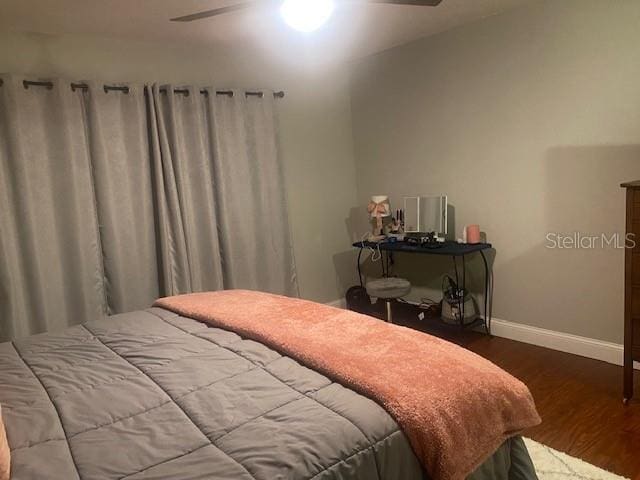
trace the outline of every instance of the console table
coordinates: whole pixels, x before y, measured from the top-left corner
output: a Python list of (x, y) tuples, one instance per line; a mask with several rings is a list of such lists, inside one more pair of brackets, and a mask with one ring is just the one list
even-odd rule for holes
[[(395, 252), (448, 256), (452, 258), (454, 265), (456, 283), (466, 290), (466, 256), (477, 253), (482, 256), (485, 271), (484, 292), (484, 309), (483, 314), (479, 319), (487, 334), (490, 335), (491, 329), (493, 286), (493, 275), (484, 251), (491, 249), (492, 245), (488, 243), (467, 244), (450, 241), (438, 244), (422, 245), (411, 244), (404, 241), (388, 242), (390, 241), (374, 242), (363, 241), (353, 243), (353, 246), (360, 249), (357, 260), (358, 273), (362, 284), (362, 279), (360, 267), (362, 252), (366, 249), (378, 250), (385, 253), (387, 257), (387, 271), (383, 260), (383, 275), (386, 275), (388, 270), (389, 254)], [(478, 320), (464, 326), (464, 299), (458, 305), (461, 315), (460, 327), (472, 327), (478, 325)], [(461, 259), (461, 271), (458, 270), (458, 259)]]

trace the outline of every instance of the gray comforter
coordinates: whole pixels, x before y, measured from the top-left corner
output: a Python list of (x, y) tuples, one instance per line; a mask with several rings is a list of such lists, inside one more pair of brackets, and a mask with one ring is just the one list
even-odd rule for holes
[[(39, 335), (11, 343), (0, 344), (0, 399), (11, 450), (13, 479), (245, 479), (249, 480), (304, 479), (418, 480), (425, 477), (406, 439), (394, 420), (376, 403), (260, 344), (158, 308), (120, 315), (74, 327), (63, 332)], [(518, 437), (507, 442), (471, 476), (478, 479), (527, 479), (536, 478), (524, 446)]]

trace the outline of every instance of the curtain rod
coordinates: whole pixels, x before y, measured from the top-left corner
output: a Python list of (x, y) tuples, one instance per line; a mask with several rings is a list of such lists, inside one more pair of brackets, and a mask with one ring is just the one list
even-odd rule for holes
[[(53, 82), (47, 81), (34, 81), (24, 80), (23, 85), (26, 90), (30, 86), (43, 86), (50, 90), (54, 87)], [(119, 91), (125, 93), (129, 93), (129, 86), (107, 85), (103, 86), (105, 92), (112, 91)], [(71, 88), (74, 92), (77, 89), (88, 90), (90, 85), (82, 83), (71, 83)], [(257, 91), (249, 91), (245, 92), (245, 96), (254, 96), (263, 97), (264, 93)], [(222, 91), (216, 91), (216, 95), (226, 95), (232, 97), (234, 92), (230, 90), (224, 90)], [(174, 93), (189, 95), (189, 90), (177, 88), (178, 89), (174, 89)], [(285, 95), (284, 91), (273, 92), (274, 98), (283, 98)], [(204, 95), (208, 95), (208, 90), (200, 90), (200, 93)], [(161, 88), (160, 91), (166, 94), (166, 88)], [(0, 80), (0, 87), (3, 83), (2, 78)]]

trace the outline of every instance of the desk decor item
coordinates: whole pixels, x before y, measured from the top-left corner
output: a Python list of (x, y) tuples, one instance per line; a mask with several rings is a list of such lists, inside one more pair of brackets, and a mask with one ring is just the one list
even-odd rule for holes
[(473, 298), (466, 288), (459, 287), (457, 282), (447, 274), (443, 279), (442, 291), (443, 297), (441, 314), (443, 322), (456, 325), (468, 325), (474, 323), (478, 317), (479, 313)]
[(445, 194), (440, 196), (410, 196), (404, 197), (404, 210), (403, 214), (404, 228), (405, 233), (426, 234), (433, 234), (436, 241), (444, 241), (447, 235), (447, 222), (448, 198)]
[(465, 226), (464, 231), (464, 235), (465, 243), (474, 244), (480, 243), (481, 239), (480, 234), (480, 228), (478, 224), (469, 225)]
[(372, 238), (380, 237), (384, 235), (383, 228), (383, 218), (391, 216), (391, 209), (388, 196), (384, 195), (373, 195), (367, 207), (367, 210), (371, 219), (375, 219), (375, 222), (372, 233)]

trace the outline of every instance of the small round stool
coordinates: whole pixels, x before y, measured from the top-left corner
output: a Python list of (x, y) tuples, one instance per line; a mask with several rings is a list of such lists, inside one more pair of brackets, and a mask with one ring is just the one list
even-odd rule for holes
[(391, 300), (403, 297), (411, 291), (411, 285), (409, 281), (405, 279), (392, 277), (393, 278), (383, 278), (368, 282), (366, 286), (368, 296), (382, 299), (386, 302), (387, 318), (387, 322), (392, 323), (392, 319)]

